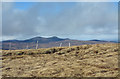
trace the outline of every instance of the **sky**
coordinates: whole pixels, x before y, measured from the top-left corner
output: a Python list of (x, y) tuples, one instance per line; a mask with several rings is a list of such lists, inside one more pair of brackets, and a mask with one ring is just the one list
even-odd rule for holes
[(3, 2), (2, 7), (2, 38), (3, 40), (20, 39), (26, 39), (31, 38), (36, 36), (49, 37), (53, 36), (57, 36), (61, 38), (66, 38), (82, 40), (90, 40), (92, 39), (107, 40), (111, 41), (119, 39), (118, 38), (118, 3), (116, 2)]

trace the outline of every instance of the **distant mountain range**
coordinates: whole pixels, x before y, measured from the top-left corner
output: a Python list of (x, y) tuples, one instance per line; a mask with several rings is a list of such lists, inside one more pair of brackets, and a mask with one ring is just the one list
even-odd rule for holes
[(41, 37), (35, 37), (30, 39), (24, 40), (7, 40), (2, 42), (4, 43), (11, 42), (15, 43), (19, 42), (24, 43), (34, 43), (38, 41), (40, 42), (38, 43), (46, 43), (58, 41), (69, 40), (67, 39), (62, 39), (54, 36), (54, 37), (47, 38)]
[(71, 47), (72, 46), (74, 46), (88, 44), (93, 44), (108, 43), (115, 43), (111, 41), (97, 40), (98, 39), (90, 40), (86, 41), (74, 40), (67, 38), (63, 39), (65, 38), (59, 38), (55, 36), (54, 36), (49, 38), (39, 37), (35, 37), (30, 39), (22, 40), (10, 40), (2, 41), (2, 44), (0, 43), (2, 46), (1, 50), (2, 49), (5, 50), (9, 50), (9, 49), (13, 50), (20, 49), (35, 49), (37, 41), (38, 41), (38, 48), (44, 48), (55, 47), (59, 47), (61, 42), (62, 46), (68, 46), (70, 42)]

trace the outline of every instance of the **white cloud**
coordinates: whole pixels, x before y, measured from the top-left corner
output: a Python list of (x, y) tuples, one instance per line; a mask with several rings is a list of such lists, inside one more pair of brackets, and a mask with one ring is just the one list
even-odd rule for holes
[[(57, 5), (53, 5), (56, 3), (54, 3), (51, 4), (45, 3), (41, 5), (41, 3), (38, 3), (29, 9), (25, 11), (23, 11), (13, 8), (13, 5), (15, 4), (8, 3), (4, 3), (3, 6), (5, 6), (6, 5), (10, 7), (2, 7), (4, 8), (3, 11), (3, 36), (8, 37), (12, 36), (15, 38), (25, 38), (37, 35), (44, 36), (50, 36), (71, 37), (69, 38), (75, 37), (81, 39), (91, 38), (91, 39), (96, 37), (97, 38), (102, 38), (109, 39), (116, 36), (117, 35), (118, 25), (117, 18), (118, 20), (117, 10), (118, 6), (113, 3), (106, 3), (102, 2), (104, 3), (78, 3), (70, 8), (67, 8), (72, 5), (67, 5), (64, 3), (57, 3)], [(62, 7), (65, 8), (61, 10), (61, 12), (54, 15), (54, 11), (56, 6)], [(42, 12), (45, 12), (43, 15)], [(47, 10), (47, 12), (44, 11)], [(83, 37), (85, 38), (82, 38)]]

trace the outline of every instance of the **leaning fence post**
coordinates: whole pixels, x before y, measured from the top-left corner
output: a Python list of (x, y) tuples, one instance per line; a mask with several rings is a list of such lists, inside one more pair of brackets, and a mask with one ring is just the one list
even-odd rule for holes
[(11, 50), (11, 41), (9, 44), (9, 50)]
[(60, 43), (60, 48), (62, 45), (62, 43)]
[(70, 44), (69, 42), (69, 46), (70, 48)]
[(38, 42), (37, 40), (36, 49), (38, 49)]
[(26, 49), (28, 49), (28, 45), (27, 43)]

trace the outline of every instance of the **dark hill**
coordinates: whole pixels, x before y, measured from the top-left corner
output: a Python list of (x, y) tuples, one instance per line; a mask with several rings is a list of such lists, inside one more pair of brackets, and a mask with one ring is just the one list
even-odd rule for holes
[(101, 40), (94, 39), (89, 41), (94, 41), (103, 42), (107, 42), (109, 41)]
[(36, 37), (25, 40), (7, 40), (2, 42), (4, 43), (11, 42), (11, 43), (15, 42), (28, 43), (33, 43), (34, 41), (34, 43), (38, 41), (40, 43), (46, 43), (53, 42), (66, 40), (67, 39), (62, 39), (54, 36), (54, 37), (47, 38), (41, 37)]

